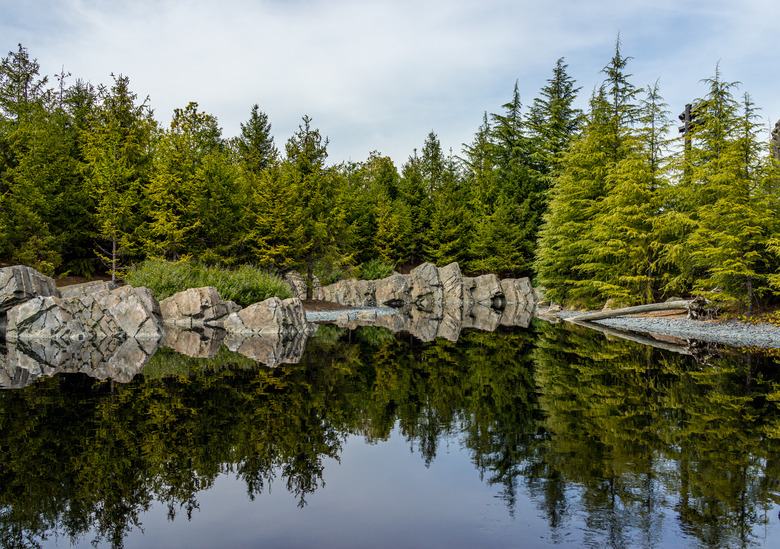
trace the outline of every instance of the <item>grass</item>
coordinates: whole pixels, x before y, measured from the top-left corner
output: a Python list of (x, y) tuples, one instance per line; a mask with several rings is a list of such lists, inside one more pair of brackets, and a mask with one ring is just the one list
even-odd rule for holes
[(156, 259), (149, 259), (131, 268), (124, 279), (127, 284), (137, 287), (143, 286), (151, 289), (159, 301), (179, 292), (192, 288), (214, 286), (224, 299), (233, 301), (244, 307), (274, 296), (284, 299), (291, 297), (292, 293), (287, 283), (280, 277), (252, 266), (243, 266), (235, 270), (213, 267), (193, 262), (172, 262)]

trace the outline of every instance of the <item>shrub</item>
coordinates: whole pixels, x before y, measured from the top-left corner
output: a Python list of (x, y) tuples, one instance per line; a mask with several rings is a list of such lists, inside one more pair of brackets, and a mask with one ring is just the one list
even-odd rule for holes
[(126, 283), (132, 286), (144, 286), (150, 288), (160, 301), (176, 293), (187, 289), (208, 286), (214, 286), (224, 299), (233, 301), (244, 307), (274, 296), (284, 299), (293, 296), (290, 288), (282, 278), (253, 266), (246, 265), (234, 270), (229, 270), (188, 261), (173, 262), (157, 259), (148, 259), (129, 270), (125, 277)]
[(391, 276), (395, 269), (395, 265), (392, 263), (388, 263), (378, 259), (374, 259), (362, 264), (359, 269), (358, 278), (365, 280), (375, 280), (385, 278)]

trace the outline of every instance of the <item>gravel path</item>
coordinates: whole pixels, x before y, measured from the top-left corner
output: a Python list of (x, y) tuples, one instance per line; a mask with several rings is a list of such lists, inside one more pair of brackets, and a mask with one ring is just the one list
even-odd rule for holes
[[(692, 339), (725, 344), (738, 347), (749, 347), (780, 348), (780, 327), (764, 323), (754, 325), (738, 321), (716, 322), (709, 322), (676, 318), (630, 317), (619, 317), (610, 319), (599, 320), (594, 322), (602, 325), (620, 329), (646, 333), (652, 333), (672, 336), (687, 340)], [(562, 311), (556, 314), (560, 318), (569, 318), (579, 316), (586, 313), (582, 312)]]

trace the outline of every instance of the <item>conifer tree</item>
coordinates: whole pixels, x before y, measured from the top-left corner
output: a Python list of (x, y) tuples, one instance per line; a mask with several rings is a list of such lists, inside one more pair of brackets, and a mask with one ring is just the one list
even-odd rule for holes
[(548, 213), (541, 231), (535, 266), (541, 283), (550, 289), (550, 298), (560, 301), (576, 301), (582, 304), (593, 305), (604, 296), (617, 290), (618, 286), (603, 280), (611, 266), (602, 246), (611, 234), (602, 227), (608, 221), (605, 199), (614, 190), (618, 165), (636, 153), (636, 142), (631, 126), (637, 119), (638, 111), (634, 101), (638, 91), (628, 80), (625, 70), (629, 58), (622, 55), (618, 36), (613, 57), (603, 71), (606, 75), (604, 83), (591, 99), (590, 110), (582, 135), (562, 157), (559, 174), (555, 181)]
[(90, 194), (95, 202), (95, 217), (98, 236), (108, 242), (108, 246), (98, 245), (95, 254), (107, 265), (114, 281), (119, 267), (119, 261), (129, 243), (129, 239), (138, 222), (139, 193), (142, 185), (147, 182), (151, 162), (150, 145), (154, 129), (154, 123), (146, 102), (136, 103), (137, 96), (129, 88), (129, 79), (121, 75), (114, 78), (114, 84), (110, 89), (100, 88), (98, 95), (99, 105), (94, 112), (91, 126), (85, 130), (82, 147), (87, 169)]
[(461, 264), (465, 264), (468, 257), (468, 248), (466, 243), (470, 240), (470, 228), (471, 222), (468, 209), (468, 200), (465, 189), (460, 180), (453, 157), (449, 156), (445, 163), (440, 182), (434, 193), (431, 220), (431, 226), (425, 244), (425, 256), (426, 260), (441, 266), (457, 261)]
[(534, 147), (536, 155), (540, 164), (539, 170), (546, 175), (553, 172), (557, 159), (568, 148), (569, 144), (579, 131), (583, 116), (582, 111), (573, 106), (580, 88), (575, 86), (575, 80), (567, 74), (568, 65), (564, 62), (564, 58), (559, 58), (554, 68), (552, 77), (547, 80), (547, 84), (541, 89), (539, 97), (535, 98), (528, 114), (528, 125), (535, 142)]
[(694, 155), (698, 162), (693, 171), (693, 181), (699, 188), (698, 196), (704, 204), (699, 207), (696, 227), (689, 240), (693, 261), (703, 271), (697, 282), (697, 290), (704, 291), (717, 288), (726, 296), (738, 300), (751, 315), (757, 297), (770, 291), (767, 276), (770, 266), (769, 240), (771, 236), (771, 204), (773, 199), (765, 187), (769, 156), (765, 146), (758, 141), (759, 126), (755, 107), (748, 94), (743, 95), (742, 114), (730, 91), (737, 84), (723, 82), (717, 69), (715, 78), (704, 80), (710, 88), (700, 107), (705, 114), (702, 126), (698, 134), (702, 148)]
[(277, 161), (278, 155), (271, 132), (271, 126), (267, 114), (259, 110), (259, 106), (255, 104), (252, 108), (249, 120), (245, 123), (240, 123), (241, 133), (237, 140), (237, 146), (239, 155), (244, 168), (251, 173), (260, 173)]
[(430, 228), (432, 208), (431, 196), (428, 192), (422, 162), (415, 149), (413, 154), (402, 167), (400, 186), (400, 194), (404, 208), (408, 211), (408, 217), (410, 221), (409, 239), (406, 246), (407, 250), (407, 259), (413, 262), (421, 261), (423, 257), (425, 241)]

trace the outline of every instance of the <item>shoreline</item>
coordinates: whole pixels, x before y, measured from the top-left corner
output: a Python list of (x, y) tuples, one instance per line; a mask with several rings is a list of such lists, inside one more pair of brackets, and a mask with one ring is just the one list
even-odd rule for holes
[[(578, 325), (596, 324), (601, 326), (645, 334), (675, 337), (687, 341), (694, 340), (727, 345), (734, 347), (756, 347), (768, 349), (780, 349), (780, 327), (765, 323), (753, 324), (732, 320), (723, 322), (692, 320), (685, 318), (653, 317), (646, 316), (626, 316), (580, 323)], [(556, 318), (564, 321), (573, 320), (588, 312), (562, 311), (547, 314), (547, 309), (537, 309), (535, 317), (551, 322)]]

